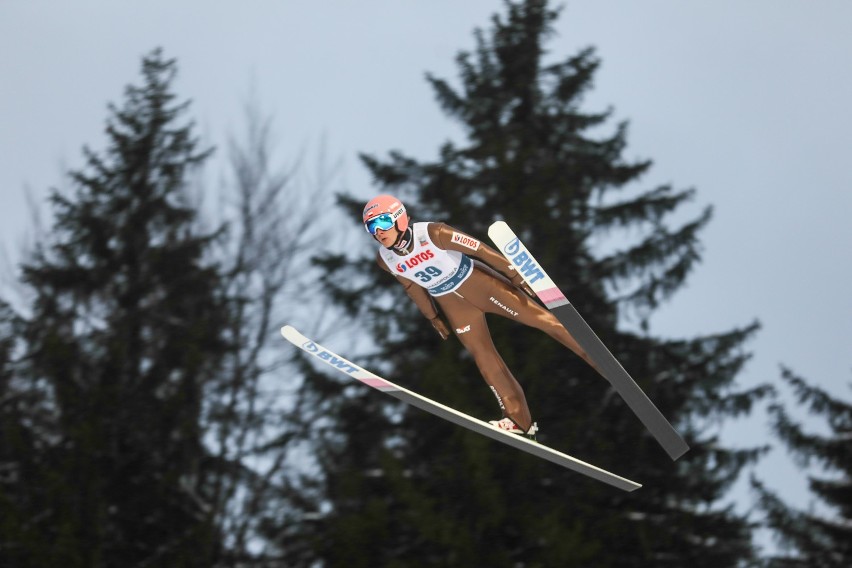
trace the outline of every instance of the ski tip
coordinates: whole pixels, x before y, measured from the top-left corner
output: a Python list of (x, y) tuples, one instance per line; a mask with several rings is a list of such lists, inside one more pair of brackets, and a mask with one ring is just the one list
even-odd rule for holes
[(285, 325), (279, 329), (281, 334), (286, 340), (296, 343), (304, 337), (298, 330), (293, 327), (289, 325)]
[(502, 221), (497, 221), (493, 223), (489, 226), (488, 232), (489, 236), (492, 236), (494, 232), (505, 232), (506, 230), (510, 230), (507, 223), (501, 220)]

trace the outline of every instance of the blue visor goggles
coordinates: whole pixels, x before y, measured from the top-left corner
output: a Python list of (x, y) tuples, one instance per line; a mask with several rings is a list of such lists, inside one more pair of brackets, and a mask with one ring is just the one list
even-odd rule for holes
[(376, 234), (377, 229), (381, 229), (386, 231), (394, 227), (395, 221), (391, 214), (381, 214), (367, 221), (365, 225), (366, 230), (372, 235)]

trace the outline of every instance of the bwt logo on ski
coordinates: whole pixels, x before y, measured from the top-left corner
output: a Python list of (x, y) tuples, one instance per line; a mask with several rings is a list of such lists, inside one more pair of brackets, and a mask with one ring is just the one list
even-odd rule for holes
[(518, 238), (516, 238), (511, 241), (504, 247), (504, 251), (507, 255), (512, 256), (516, 255), (520, 249), (520, 242)]
[(545, 277), (543, 272), (532, 259), (526, 251), (521, 251), (521, 245), (519, 239), (515, 238), (504, 247), (505, 254), (510, 257), (512, 262), (522, 274), (530, 285), (540, 279)]
[(352, 373), (357, 372), (358, 368), (357, 368), (344, 359), (338, 357), (333, 354), (323, 350), (320, 352), (319, 348), (313, 341), (309, 341), (302, 346), (305, 350), (326, 362), (348, 373)]
[(398, 272), (403, 273), (409, 268), (413, 268), (418, 265), (431, 259), (434, 258), (434, 253), (430, 250), (426, 250), (402, 262), (397, 264), (396, 268)]

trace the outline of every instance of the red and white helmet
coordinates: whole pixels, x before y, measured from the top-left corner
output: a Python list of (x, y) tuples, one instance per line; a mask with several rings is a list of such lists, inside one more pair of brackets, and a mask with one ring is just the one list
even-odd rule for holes
[(404, 233), (409, 226), (409, 219), (405, 208), (401, 201), (393, 196), (385, 194), (375, 197), (366, 204), (363, 213), (363, 221), (365, 228), (370, 234), (375, 235), (376, 229), (388, 230), (395, 225), (397, 229), (400, 233)]

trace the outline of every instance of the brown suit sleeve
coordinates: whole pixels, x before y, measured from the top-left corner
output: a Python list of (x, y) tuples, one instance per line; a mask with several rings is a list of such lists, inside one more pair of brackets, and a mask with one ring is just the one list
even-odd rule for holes
[(483, 242), (444, 223), (430, 223), (428, 227), (430, 237), (441, 249), (457, 251), (482, 262), (495, 271), (512, 282), (516, 286), (520, 286), (523, 280), (512, 264), (499, 252)]

